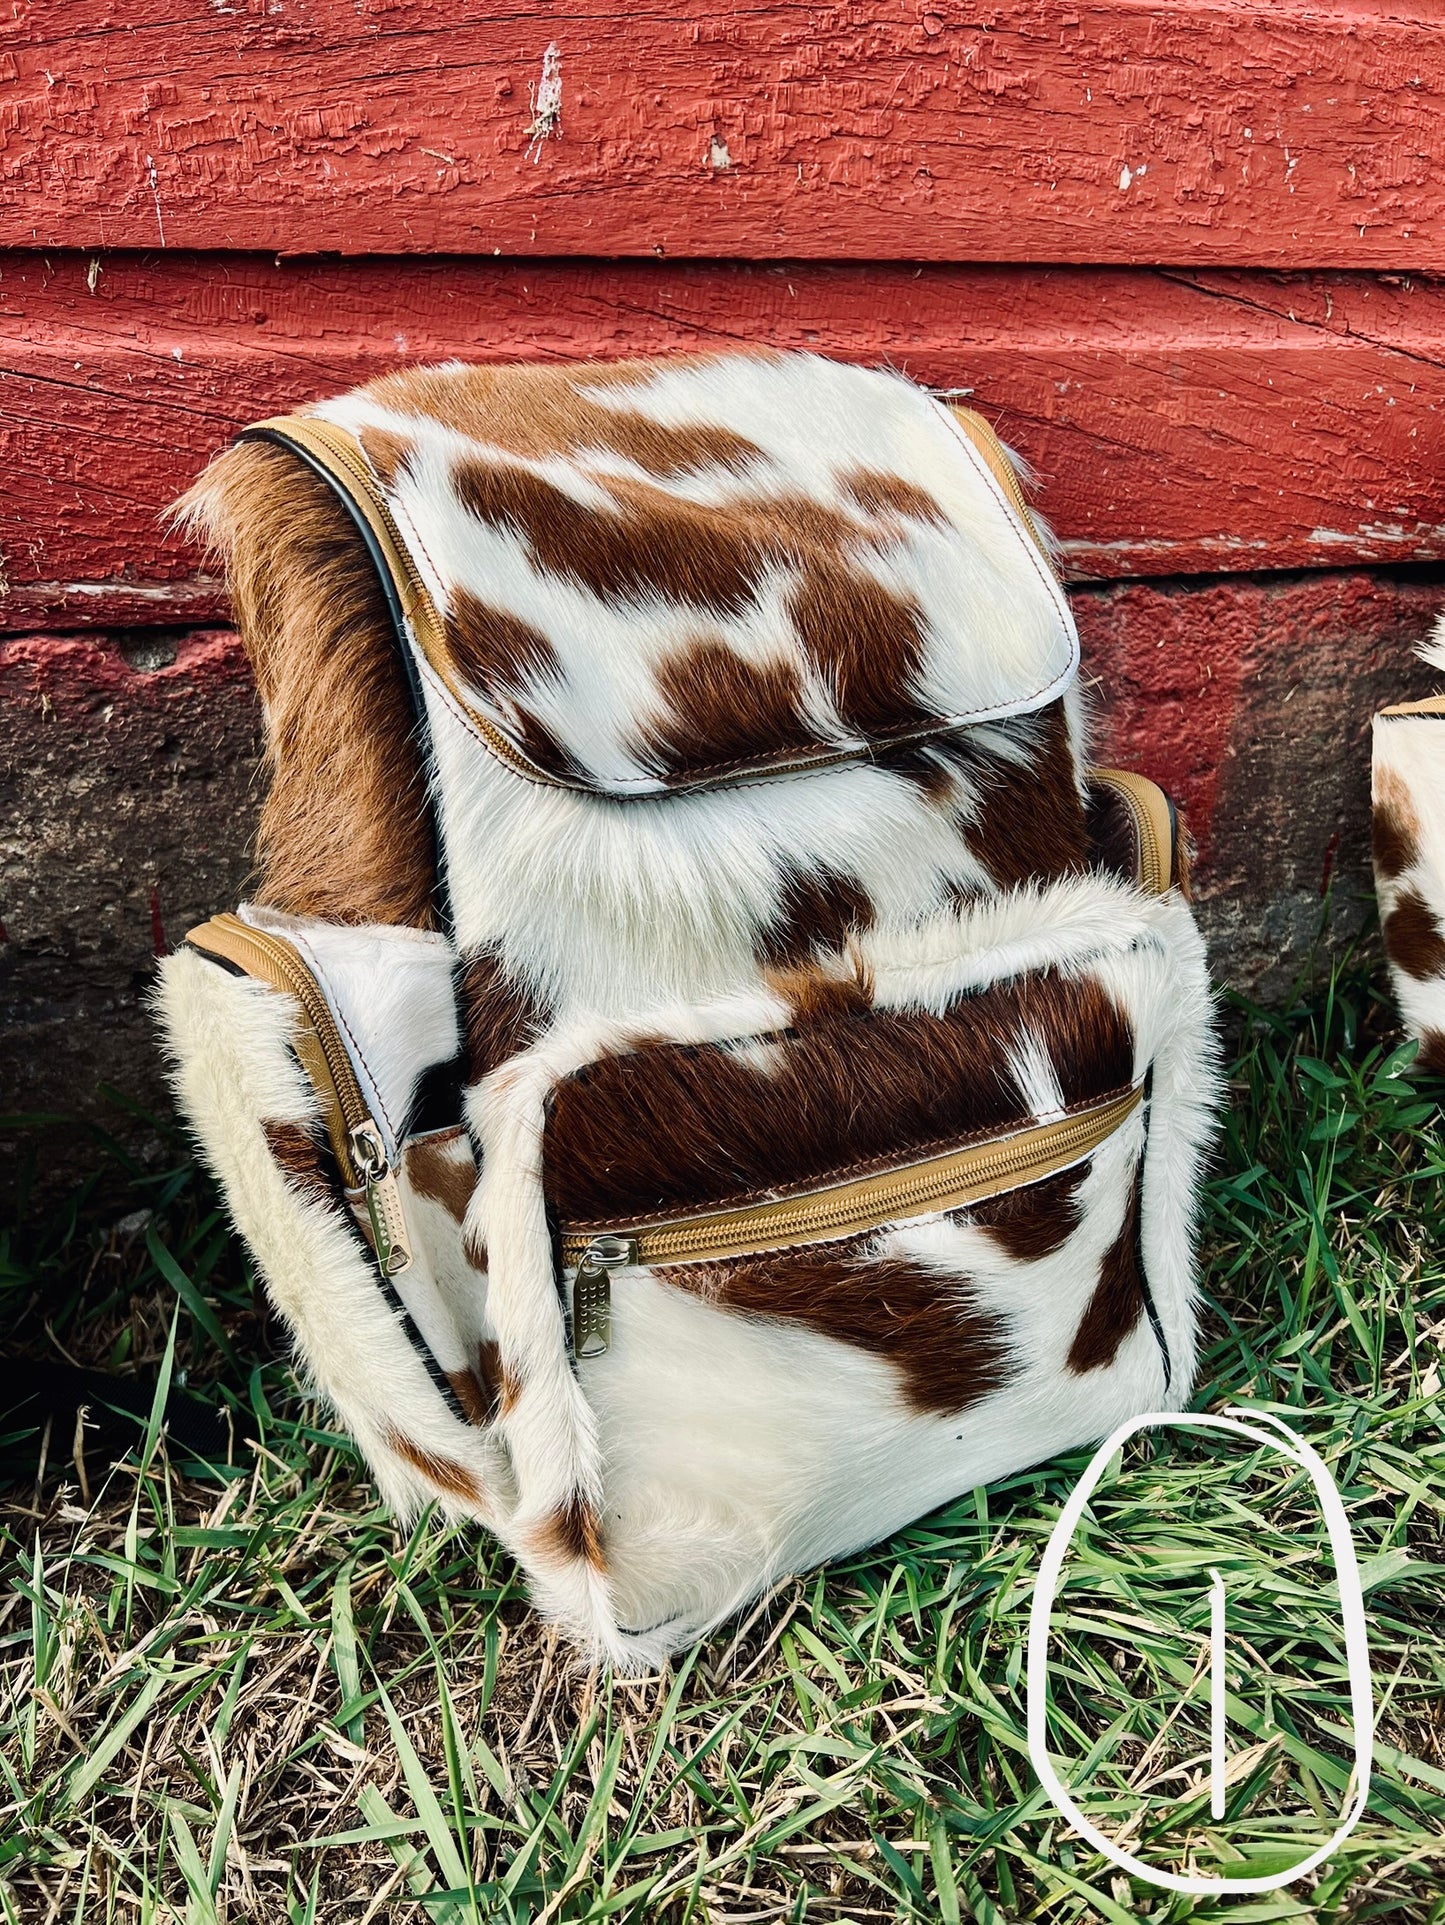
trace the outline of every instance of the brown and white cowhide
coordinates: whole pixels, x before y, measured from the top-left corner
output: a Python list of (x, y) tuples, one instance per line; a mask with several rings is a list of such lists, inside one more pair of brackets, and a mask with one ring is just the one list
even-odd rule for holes
[[(1419, 1065), (1445, 1074), (1445, 696), (1383, 711), (1375, 717), (1373, 727), (1373, 858), (1383, 940), (1395, 992), (1407, 1030), (1419, 1040)], [(1426, 661), (1445, 671), (1445, 618), (1440, 618), (1431, 641), (1419, 651)]]
[[(946, 409), (901, 378), (799, 355), (747, 354), (598, 368), (436, 368), (391, 375), (315, 411), (356, 437), (437, 611), (437, 641), (420, 662), (432, 759), (423, 771), (403, 716), (403, 687), (367, 560), (342, 508), (279, 449), (243, 443), (213, 463), (186, 506), (224, 552), (266, 710), (273, 779), (262, 822), (260, 898), (276, 912), (349, 924), (428, 924), (431, 875), (417, 804), (429, 778), (455, 911), (468, 1144), (480, 1174), (463, 1203), (465, 1150), (407, 1155), (408, 1196), (450, 1255), (430, 1261), (438, 1294), (467, 1319), (452, 1353), (489, 1462), (462, 1453), (456, 1412), (421, 1420), (332, 1322), (308, 1330), (307, 1273), (276, 1249), (285, 1302), (311, 1363), (395, 1491), (459, 1500), (454, 1478), (423, 1469), (430, 1457), (490, 1480), (473, 1502), (526, 1563), (538, 1601), (583, 1646), (628, 1667), (654, 1662), (783, 1571), (868, 1541), (958, 1490), (1100, 1434), (1118, 1416), (1188, 1393), (1193, 1374), (1191, 1208), (1215, 1084), (1202, 951), (1185, 903), (1090, 870), (1076, 640), (1064, 597), (1028, 525)], [(1123, 1075), (1152, 1085), (1143, 1111), (1067, 1181), (960, 1217), (919, 1219), (843, 1248), (619, 1276), (613, 1349), (574, 1368), (557, 1283), (552, 1226), (606, 1179), (627, 1202), (726, 1167), (757, 1187), (914, 1148), (987, 1116), (1062, 1113), (1077, 1087)], [(187, 1013), (178, 1055), (221, 1049), (221, 1015)], [(1003, 998), (992, 1028), (950, 1014), (963, 998)], [(1142, 1261), (1169, 1350), (1169, 1372), (1142, 1306)], [(208, 995), (184, 957), (170, 975), (181, 1003)], [(491, 732), (549, 779), (534, 780), (486, 746)], [(265, 1119), (306, 1125), (296, 1088)], [(580, 1101), (591, 1086), (618, 1086), (613, 1115)]]

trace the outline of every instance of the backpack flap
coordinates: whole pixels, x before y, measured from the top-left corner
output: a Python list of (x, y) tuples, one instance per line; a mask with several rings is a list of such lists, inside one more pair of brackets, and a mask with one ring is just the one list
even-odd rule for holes
[(563, 384), (553, 372), (449, 368), (394, 376), (306, 413), (247, 431), (285, 441), (329, 469), (357, 502), (397, 589), (422, 660), (491, 749), (534, 778), (613, 797), (659, 794), (850, 759), (1044, 706), (1073, 681), (1079, 646), (1068, 604), (1044, 556), (1008, 459), (980, 417), (951, 411), (899, 378), (796, 355), (592, 370)]

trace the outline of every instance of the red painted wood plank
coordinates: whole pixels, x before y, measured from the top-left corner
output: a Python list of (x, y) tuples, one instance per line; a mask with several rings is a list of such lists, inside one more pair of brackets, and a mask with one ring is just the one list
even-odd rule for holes
[(0, 265), (0, 322), (13, 345), (0, 352), (0, 544), (9, 581), (0, 626), (207, 619), (222, 603), (191, 550), (159, 533), (157, 516), (237, 426), (412, 359), (622, 356), (760, 340), (894, 365), (928, 384), (964, 390), (1037, 469), (1040, 503), (1062, 537), (1071, 574), (1101, 577), (1445, 559), (1445, 469), (1438, 457), (1445, 412), (1445, 282), (1361, 276), (1182, 275), (1125, 270), (525, 263), (289, 263), (242, 257), (108, 257), (94, 267), (75, 256)]
[(22, 8), (3, 68), (10, 90), (0, 109), (0, 243), (16, 246), (166, 246), (311, 251), (1088, 261), (1378, 267), (1445, 266), (1445, 47), (1436, 0), (1077, 0), (893, 0), (778, 1), (741, 11), (686, 4), (637, 12), (612, 0), (571, 0), (565, 10), (470, 0), (83, 0)]

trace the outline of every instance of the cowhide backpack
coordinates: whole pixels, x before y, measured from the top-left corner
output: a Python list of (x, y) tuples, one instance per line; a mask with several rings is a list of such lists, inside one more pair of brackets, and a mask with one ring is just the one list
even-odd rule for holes
[(197, 929), (164, 965), (159, 1000), (180, 1099), (313, 1378), (359, 1442), (389, 1503), (480, 1520), (517, 1555), (538, 1604), (583, 1650), (630, 1669), (657, 1663), (782, 1575), (879, 1540), (942, 1501), (1189, 1397), (1195, 1363), (1191, 1223), (1216, 1086), (1210, 1000), (1170, 805), (1148, 782), (1085, 766), (1073, 621), (1008, 459), (985, 426), (896, 377), (797, 354), (754, 353), (643, 364), (409, 370), (249, 432), (215, 462), (182, 505), (222, 552), (264, 707), (271, 766), (256, 900)]
[[(1373, 717), (1372, 739), (1373, 860), (1383, 942), (1395, 994), (1407, 1033), (1418, 1041), (1418, 1067), (1445, 1076), (1445, 693), (1385, 708)], [(1445, 672), (1445, 616), (1419, 654), (1432, 667)]]

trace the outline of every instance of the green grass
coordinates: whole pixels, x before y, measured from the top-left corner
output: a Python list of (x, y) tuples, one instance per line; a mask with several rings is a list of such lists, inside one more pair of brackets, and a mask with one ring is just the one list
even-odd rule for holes
[[(577, 1673), (527, 1612), (507, 1558), (466, 1532), (396, 1532), (349, 1447), (297, 1389), (205, 1181), (180, 1159), (159, 1177), (109, 1162), (148, 1224), (96, 1230), (90, 1208), (69, 1206), (14, 1234), (3, 1257), (7, 1328), (34, 1352), (182, 1373), (253, 1414), (262, 1439), (221, 1472), (171, 1462), (155, 1421), (114, 1471), (71, 1463), (73, 1439), (48, 1440), (68, 1479), (10, 1490), (2, 1520), (12, 1583), (0, 1605), (0, 1899), (5, 1917), (30, 1921), (697, 1920), (1445, 1920), (1445, 1677), (1441, 1348), (1445, 1332), (1445, 1165), (1434, 1090), (1415, 1082), (1370, 983), (1347, 973), (1282, 1016), (1245, 1010), (1229, 1121), (1209, 1190), (1205, 1258), (1208, 1310), (1197, 1409), (1240, 1401), (1292, 1416), (1329, 1464), (1346, 1502), (1367, 1588), (1379, 1723), (1371, 1803), (1351, 1839), (1315, 1878), (1260, 1899), (1192, 1900), (1132, 1882), (1071, 1833), (1040, 1792), (1026, 1754), (1023, 1665), (1033, 1574), (1085, 1452), (964, 1497), (875, 1553), (789, 1583), (657, 1680), (618, 1685)], [(1155, 1861), (1241, 1875), (1286, 1862), (1328, 1831), (1344, 1795), (1346, 1696), (1340, 1645), (1315, 1607), (1329, 1581), (1318, 1518), (1280, 1458), (1225, 1458), (1180, 1436), (1133, 1448), (1099, 1494), (1055, 1618), (1054, 1721), (1060, 1750), (1093, 1753), (1088, 1811), (1111, 1829), (1144, 1806), (1133, 1837)], [(1228, 1573), (1235, 1676), (1227, 1820), (1209, 1819), (1198, 1655), (1208, 1565)]]

